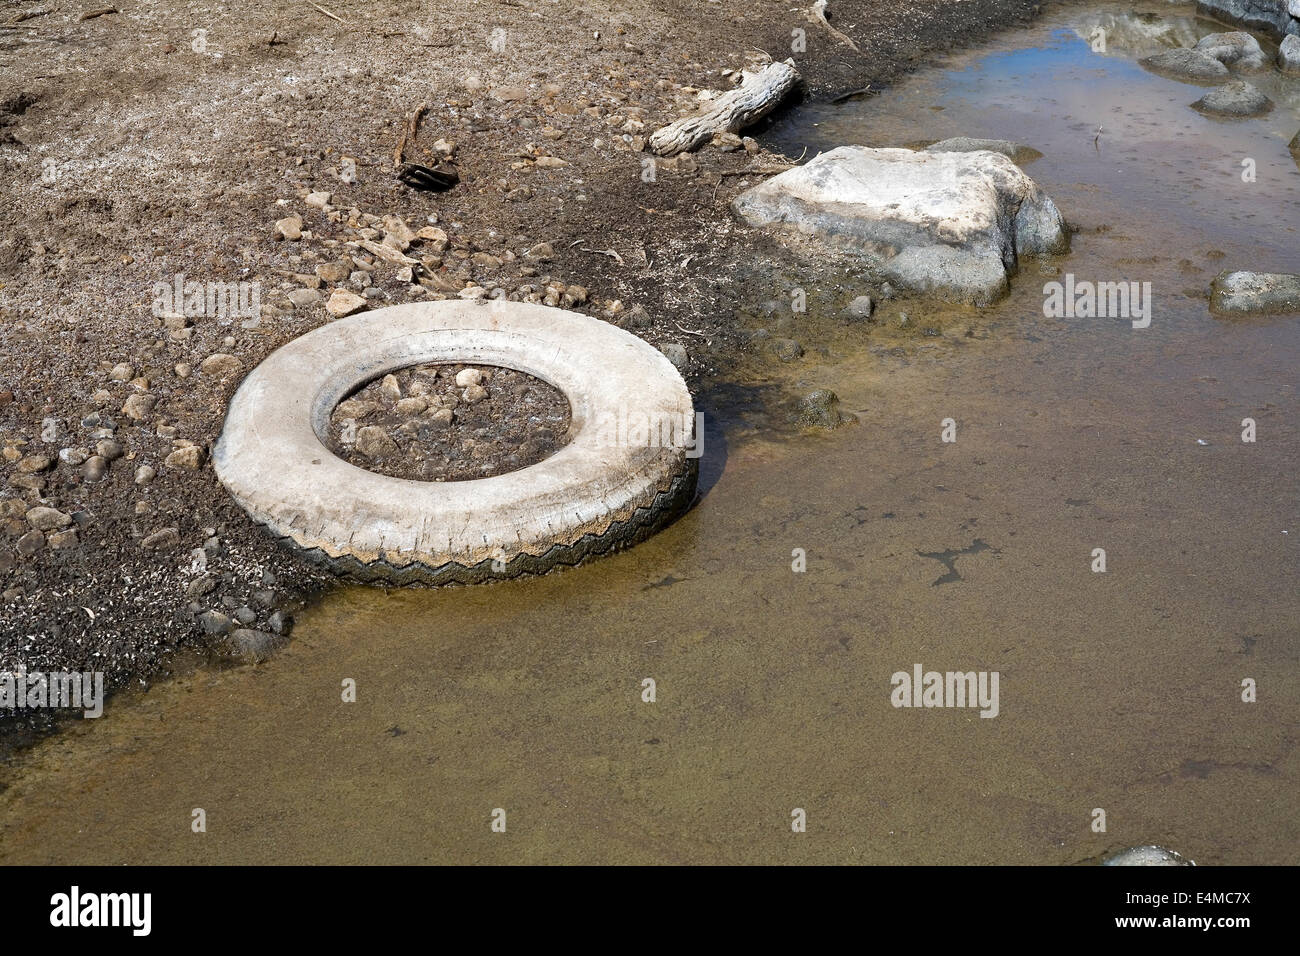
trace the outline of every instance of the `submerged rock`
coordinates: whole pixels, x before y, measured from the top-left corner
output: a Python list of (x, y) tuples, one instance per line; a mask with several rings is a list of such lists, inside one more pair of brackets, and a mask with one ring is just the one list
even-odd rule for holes
[(894, 284), (959, 303), (987, 305), (1004, 295), (1020, 256), (1061, 253), (1070, 245), (1063, 217), (1049, 197), (1005, 155), (988, 151), (943, 152), (846, 146), (837, 148), (742, 193), (732, 204), (733, 211), (748, 225), (773, 228), (786, 241), (815, 243), (818, 252), (860, 258)]
[(1230, 75), (1228, 68), (1219, 60), (1204, 50), (1177, 48), (1152, 55), (1139, 61), (1141, 65), (1154, 73), (1187, 82), (1206, 84), (1217, 84), (1227, 79)]
[(1145, 845), (1126, 849), (1114, 854), (1102, 861), (1102, 866), (1195, 866), (1194, 862), (1183, 857), (1177, 853), (1158, 846)]
[(807, 426), (831, 429), (857, 421), (856, 416), (840, 411), (838, 395), (828, 389), (818, 389), (801, 398), (796, 418), (799, 423)]
[(995, 139), (983, 139), (967, 137), (953, 137), (935, 143), (925, 147), (926, 151), (935, 152), (969, 152), (985, 150), (999, 153), (1006, 156), (1019, 166), (1042, 157), (1042, 153), (1035, 149), (1012, 141)]
[(227, 641), (233, 657), (247, 663), (259, 663), (268, 659), (286, 643), (284, 637), (249, 628), (238, 628), (230, 632)]
[(1300, 275), (1259, 273), (1238, 271), (1222, 273), (1212, 281), (1210, 306), (1212, 311), (1226, 315), (1269, 314), (1300, 314)]
[(1247, 118), (1263, 115), (1272, 109), (1273, 103), (1268, 97), (1252, 85), (1244, 81), (1234, 81), (1208, 93), (1191, 105), (1195, 109), (1209, 115), (1237, 118)]

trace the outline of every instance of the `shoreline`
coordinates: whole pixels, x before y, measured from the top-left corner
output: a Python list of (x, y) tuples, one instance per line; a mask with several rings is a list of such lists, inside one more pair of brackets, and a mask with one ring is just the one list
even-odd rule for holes
[[(204, 635), (194, 607), (251, 611), (259, 628), (274, 614), (291, 615), (333, 581), (280, 551), (223, 493), (205, 459), (239, 379), (279, 345), (330, 320), (316, 268), (352, 250), (375, 219), (398, 214), (416, 230), (433, 214), (448, 237), (438, 275), (518, 291), (556, 283), (585, 291), (579, 310), (620, 324), (657, 346), (678, 341), (690, 354), (683, 373), (693, 391), (733, 374), (750, 356), (736, 319), (747, 277), (764, 272), (771, 245), (735, 229), (727, 206), (746, 167), (779, 158), (766, 151), (702, 149), (650, 183), (639, 177), (643, 157), (626, 142), (676, 119), (690, 108), (692, 88), (723, 88), (722, 71), (744, 66), (747, 46), (772, 54), (794, 27), (807, 29), (808, 52), (796, 55), (807, 100), (829, 99), (923, 66), (927, 59), (1029, 21), (1040, 5), (1018, 0), (970, 0), (917, 11), (907, 3), (846, 3), (832, 6), (833, 23), (861, 47), (860, 54), (774, 3), (731, 4), (741, 23), (700, 16), (695, 6), (626, 4), (603, 22), (567, 5), (542, 21), (527, 7), (493, 7), (493, 24), (457, 10), (393, 35), (396, 7), (369, 8), (338, 23), (285, 11), (252, 9), (238, 36), (216, 24), (198, 28), (186, 7), (141, 24), (125, 13), (80, 23), (58, 14), (0, 32), (6, 68), (0, 165), (16, 188), (2, 199), (14, 228), (0, 243), (0, 346), (10, 359), (0, 379), (0, 439), (17, 452), (0, 464), (6, 502), (47, 505), (73, 518), (74, 535), (21, 554), (16, 542), (29, 531), (16, 504), (7, 505), (0, 551), (0, 664), (44, 671), (103, 670), (109, 692), (198, 664), (232, 661), (218, 634)], [(150, 290), (181, 275), (201, 281), (259, 283), (262, 307), (257, 317), (200, 316), (188, 323), (150, 314)], [(429, 102), (416, 148), (432, 158), (435, 140), (452, 141), (461, 184), (446, 193), (416, 192), (394, 181), (388, 161), (408, 113)], [(57, 720), (21, 712), (0, 718), (0, 751), (8, 755), (57, 726)], [(21, 460), (116, 442), (101, 478), (66, 460), (20, 473)], [(454, 292), (398, 284), (387, 265), (377, 262), (375, 308)], [(303, 235), (278, 239), (274, 223), (297, 215)], [(495, 28), (505, 31), (502, 57), (483, 55)], [(60, 50), (54, 66), (33, 53), (52, 46)], [(82, 71), (76, 85), (46, 70)], [(329, 191), (329, 213), (307, 197)]]

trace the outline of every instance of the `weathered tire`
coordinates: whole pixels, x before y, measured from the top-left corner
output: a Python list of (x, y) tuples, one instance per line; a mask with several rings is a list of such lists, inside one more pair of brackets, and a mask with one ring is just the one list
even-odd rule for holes
[[(698, 463), (687, 452), (693, 424), (692, 400), (678, 372), (662, 354), (638, 338), (610, 324), (569, 311), (528, 304), (457, 300), (390, 307), (336, 321), (294, 340), (273, 353), (242, 382), (232, 400), (212, 461), (220, 481), (252, 518), (311, 560), (363, 581), (408, 584), (468, 583), (545, 571), (643, 540), (686, 508), (694, 498)], [(322, 443), (335, 404), (361, 385), (395, 369), (428, 362), (477, 364), (515, 368), (550, 383), (565, 395), (571, 407), (570, 442), (552, 456), (528, 468), (490, 478), (445, 483), (404, 480), (363, 470), (333, 455)], [(643, 420), (680, 423), (669, 443), (618, 434), (612, 423)]]

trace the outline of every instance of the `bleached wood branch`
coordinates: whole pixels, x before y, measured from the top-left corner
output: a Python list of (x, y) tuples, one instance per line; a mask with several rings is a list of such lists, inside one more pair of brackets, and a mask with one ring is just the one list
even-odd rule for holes
[(735, 133), (771, 112), (799, 81), (800, 77), (791, 60), (769, 64), (756, 74), (747, 74), (741, 86), (718, 97), (701, 114), (681, 119), (658, 130), (649, 139), (649, 149), (657, 155), (669, 156), (694, 149), (718, 133), (727, 132)]

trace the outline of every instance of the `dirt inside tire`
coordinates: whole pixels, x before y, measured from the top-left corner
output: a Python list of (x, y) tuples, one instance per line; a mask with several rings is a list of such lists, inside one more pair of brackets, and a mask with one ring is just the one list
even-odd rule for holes
[(562, 393), (544, 381), (514, 369), (456, 364), (426, 364), (398, 370), (362, 386), (334, 407), (325, 444), (332, 453), (358, 467), (386, 476), (419, 481), (459, 481), (491, 477), (525, 468), (546, 459), (568, 443), (571, 420), (570, 406)]

